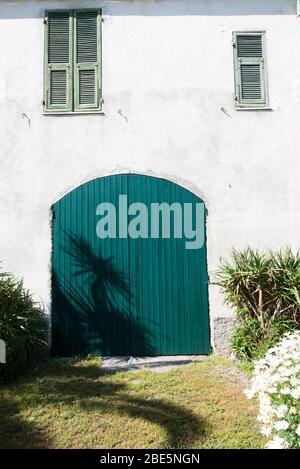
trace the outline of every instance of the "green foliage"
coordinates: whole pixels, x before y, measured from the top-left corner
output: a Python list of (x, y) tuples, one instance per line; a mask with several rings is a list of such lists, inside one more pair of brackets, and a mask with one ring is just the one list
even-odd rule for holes
[(0, 364), (0, 380), (7, 381), (14, 378), (23, 371), (31, 358), (45, 347), (47, 338), (47, 324), (42, 307), (34, 301), (31, 294), (23, 288), (23, 282), (6, 273), (0, 272), (0, 338), (5, 341), (6, 347), (6, 364)]
[(220, 286), (224, 294), (225, 302), (236, 310), (238, 322), (232, 338), (232, 348), (238, 358), (249, 360), (256, 359), (264, 355), (269, 348), (275, 345), (284, 333), (300, 328), (300, 253), (293, 254), (290, 248), (276, 252), (263, 253), (249, 248), (243, 251), (233, 250), (231, 262), (223, 261), (217, 273), (215, 284)]
[(276, 345), (284, 333), (295, 330), (295, 326), (293, 321), (287, 318), (275, 318), (267, 321), (264, 328), (262, 328), (257, 318), (246, 318), (238, 324), (233, 332), (231, 340), (231, 346), (234, 353), (237, 358), (247, 361), (252, 360), (257, 360), (264, 357), (268, 349)]

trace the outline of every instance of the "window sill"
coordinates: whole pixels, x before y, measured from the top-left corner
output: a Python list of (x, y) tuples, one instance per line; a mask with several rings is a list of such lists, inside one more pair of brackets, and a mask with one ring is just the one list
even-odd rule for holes
[(44, 111), (42, 114), (45, 116), (74, 116), (93, 115), (105, 115), (104, 111), (94, 111), (90, 110), (92, 111), (84, 111), (74, 112), (70, 112), (48, 111)]
[(236, 107), (236, 111), (273, 111), (273, 108), (269, 106), (264, 106), (266, 107)]

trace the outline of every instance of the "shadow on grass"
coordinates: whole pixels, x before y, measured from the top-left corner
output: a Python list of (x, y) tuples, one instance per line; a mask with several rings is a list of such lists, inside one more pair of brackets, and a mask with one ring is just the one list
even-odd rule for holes
[[(166, 436), (163, 444), (163, 448), (191, 448), (197, 440), (204, 439), (208, 429), (206, 423), (200, 418), (178, 404), (163, 399), (149, 398), (133, 395), (132, 390), (126, 383), (113, 381), (100, 375), (99, 366), (94, 365), (82, 366), (70, 363), (62, 364), (52, 360), (48, 368), (39, 374), (39, 378), (34, 380), (35, 386), (34, 392), (36, 398), (30, 393), (32, 382), (28, 380), (22, 387), (22, 407), (34, 409), (35, 406), (48, 406), (56, 408), (58, 413), (62, 405), (72, 406), (76, 401), (76, 408), (86, 413), (91, 413), (91, 423), (93, 417), (92, 412), (110, 415), (113, 420), (119, 415), (134, 418), (139, 418), (160, 426), (165, 432)], [(15, 421), (18, 409), (14, 408), (9, 418), (1, 422), (2, 432), (9, 431), (10, 437), (0, 438), (0, 446), (12, 448), (29, 447), (48, 447), (50, 442), (39, 429), (38, 423), (29, 422)], [(25, 433), (12, 431), (16, 426), (25, 424)], [(5, 411), (3, 405), (0, 419)], [(8, 409), (11, 404), (7, 402)], [(27, 445), (30, 439), (31, 444)]]
[(10, 400), (4, 399), (1, 396), (0, 407), (0, 449), (44, 448), (49, 447), (50, 443), (49, 439), (42, 429), (36, 425), (36, 422), (32, 422), (20, 415), (20, 407), (15, 403)]

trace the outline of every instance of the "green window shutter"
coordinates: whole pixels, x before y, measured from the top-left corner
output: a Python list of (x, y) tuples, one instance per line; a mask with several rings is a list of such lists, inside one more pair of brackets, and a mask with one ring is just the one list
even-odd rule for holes
[(54, 11), (46, 13), (45, 24), (45, 97), (44, 99), (46, 111), (72, 111), (72, 27), (73, 23), (72, 18), (72, 13), (69, 11)]
[(101, 18), (99, 10), (79, 10), (75, 12), (74, 25), (74, 110), (78, 111), (99, 110), (101, 106)]
[(267, 76), (265, 50), (265, 33), (234, 33), (234, 51), (235, 73), (236, 100), (239, 107), (264, 107), (268, 105)]

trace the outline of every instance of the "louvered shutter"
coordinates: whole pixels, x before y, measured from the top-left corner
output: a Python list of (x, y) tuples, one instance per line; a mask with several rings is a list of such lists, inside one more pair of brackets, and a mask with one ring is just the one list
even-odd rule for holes
[(46, 31), (45, 36), (45, 105), (47, 111), (72, 111), (72, 20), (72, 14), (70, 11), (56, 12), (47, 12), (45, 20)]
[(264, 33), (235, 33), (234, 42), (235, 70), (236, 98), (239, 105), (252, 107), (261, 106), (267, 106), (267, 101), (266, 70), (265, 63), (265, 44), (264, 46), (265, 38)]
[(74, 99), (75, 111), (94, 110), (100, 109), (101, 103), (101, 91), (100, 87), (101, 79), (101, 24), (100, 11), (91, 11), (75, 11), (74, 53)]

